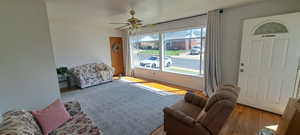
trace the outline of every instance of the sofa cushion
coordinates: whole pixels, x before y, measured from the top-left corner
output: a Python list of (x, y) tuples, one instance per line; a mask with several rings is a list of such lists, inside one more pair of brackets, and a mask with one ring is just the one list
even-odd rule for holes
[(51, 131), (50, 135), (102, 135), (102, 131), (95, 126), (94, 125), (91, 119), (87, 117), (88, 116), (84, 113), (81, 112), (75, 115), (68, 121), (52, 132)]
[(80, 74), (93, 73), (97, 72), (96, 69), (96, 63), (92, 63), (90, 64), (86, 64), (78, 66), (75, 67), (70, 70), (73, 72), (77, 72), (78, 73), (79, 71)]
[(59, 100), (57, 100), (51, 104), (46, 108), (42, 110), (32, 112), (33, 115), (37, 120), (43, 131), (44, 135), (46, 135), (64, 123), (71, 118), (70, 114), (67, 112), (65, 108), (63, 103)]
[(83, 76), (85, 80), (92, 79), (98, 79), (98, 75), (97, 72), (87, 72), (87, 73), (83, 75)]
[(3, 120), (0, 126), (0, 134), (3, 135), (42, 135), (42, 133), (39, 127), (31, 113), (27, 111), (21, 110), (17, 111), (10, 111), (4, 114), (3, 115)]

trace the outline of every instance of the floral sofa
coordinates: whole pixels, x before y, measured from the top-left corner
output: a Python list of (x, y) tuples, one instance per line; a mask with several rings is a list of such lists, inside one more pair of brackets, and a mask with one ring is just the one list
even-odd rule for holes
[[(80, 103), (72, 101), (74, 102), (69, 102), (65, 103), (66, 110), (69, 112), (72, 117), (72, 118), (52, 132), (48, 135), (103, 135), (102, 131), (95, 126), (90, 118), (88, 118), (86, 114), (81, 111)], [(38, 124), (35, 120), (33, 116), (30, 111), (20, 110), (18, 111), (10, 111), (4, 114), (3, 115), (3, 120), (1, 124), (0, 125), (0, 135), (43, 135), (41, 130)]]
[(100, 64), (96, 63), (92, 63), (90, 64), (86, 64), (78, 66), (75, 67), (70, 69), (70, 71), (73, 77), (75, 85), (81, 88), (84, 88), (100, 84), (106, 82), (112, 81), (113, 80), (114, 68), (113, 68), (106, 64), (102, 63)]

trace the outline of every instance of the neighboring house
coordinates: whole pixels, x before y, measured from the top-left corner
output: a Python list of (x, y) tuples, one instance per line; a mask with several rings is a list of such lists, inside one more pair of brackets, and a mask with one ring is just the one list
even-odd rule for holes
[(201, 45), (201, 40), (198, 38), (188, 38), (184, 39), (173, 39), (165, 41), (166, 43), (166, 48), (169, 50), (190, 50), (193, 46), (200, 45)]
[(140, 42), (138, 45), (140, 50), (141, 49), (146, 49), (155, 50), (159, 49), (159, 45), (158, 42), (160, 42), (156, 40), (154, 41), (148, 41)]
[[(201, 35), (199, 35), (199, 31), (196, 29), (193, 30), (195, 31), (183, 31), (170, 33), (166, 33), (166, 35), (165, 35), (167, 40), (165, 41), (166, 49), (171, 50), (189, 50), (194, 46), (201, 45), (201, 39), (200, 41)], [(152, 50), (159, 49), (159, 42), (158, 37), (148, 36), (143, 36), (138, 43), (138, 48), (141, 49), (150, 49)], [(202, 36), (202, 43), (203, 45), (205, 41), (205, 37), (203, 34)]]
[(159, 45), (158, 41), (159, 43), (158, 37), (146, 36), (142, 38), (138, 43), (138, 48), (141, 49), (147, 49), (154, 50), (159, 49)]

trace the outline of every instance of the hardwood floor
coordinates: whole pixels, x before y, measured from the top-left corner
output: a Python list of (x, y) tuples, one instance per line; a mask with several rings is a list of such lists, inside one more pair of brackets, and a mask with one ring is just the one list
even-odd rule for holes
[(179, 95), (183, 95), (187, 93), (189, 91), (191, 91), (196, 94), (202, 96), (206, 96), (200, 91), (202, 90), (195, 90), (188, 88), (171, 84), (163, 82), (160, 82), (153, 80), (139, 78), (129, 77), (122, 77), (122, 79), (136, 83), (137, 83), (150, 87), (158, 89), (164, 91), (174, 93)]
[(241, 105), (237, 105), (235, 109), (232, 113), (227, 123), (221, 132), (220, 135), (258, 135), (258, 133), (262, 128), (271, 126), (275, 126), (279, 123), (280, 119), (280, 116), (272, 113), (263, 111), (249, 107)]
[[(253, 108), (247, 106), (241, 105), (237, 105), (220, 134), (221, 135), (258, 135), (258, 133), (261, 129), (265, 127), (270, 126), (272, 127), (277, 125), (278, 124), (280, 119), (280, 115), (278, 115)], [(165, 91), (172, 92), (179, 94), (183, 94), (187, 92), (188, 91), (192, 91), (197, 92), (198, 95), (203, 96), (204, 96), (204, 94), (198, 90), (193, 90), (182, 87), (164, 83), (160, 83), (160, 82), (142, 79), (136, 78), (126, 77), (125, 80), (134, 81), (132, 82), (140, 83), (147, 86), (165, 90)], [(161, 127), (152, 132), (151, 135), (164, 135), (163, 131), (163, 127)]]

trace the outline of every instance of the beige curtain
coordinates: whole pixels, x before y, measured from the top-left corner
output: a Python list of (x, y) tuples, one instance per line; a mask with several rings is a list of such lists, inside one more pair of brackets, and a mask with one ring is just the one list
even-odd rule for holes
[(123, 53), (125, 57), (124, 56), (125, 61), (124, 59), (125, 63), (125, 72), (126, 76), (132, 76), (133, 72), (132, 74), (131, 58), (131, 54), (130, 41), (130, 36), (128, 31), (126, 30), (127, 31), (123, 31), (124, 42), (124, 46)]
[(126, 44), (124, 48), (124, 53), (126, 65), (125, 64), (126, 70), (126, 76), (134, 76), (134, 69), (139, 63), (138, 58), (139, 60), (138, 53), (139, 51), (137, 47), (139, 40), (140, 42), (141, 36), (142, 35), (136, 34), (130, 34), (128, 31), (124, 37), (124, 44)]
[(221, 54), (222, 36), (222, 25), (221, 14), (220, 10), (214, 10), (208, 12), (208, 17), (206, 41), (206, 45), (205, 68), (205, 92), (207, 96), (211, 96), (217, 89), (221, 84), (222, 83), (221, 78), (221, 63), (220, 58)]

